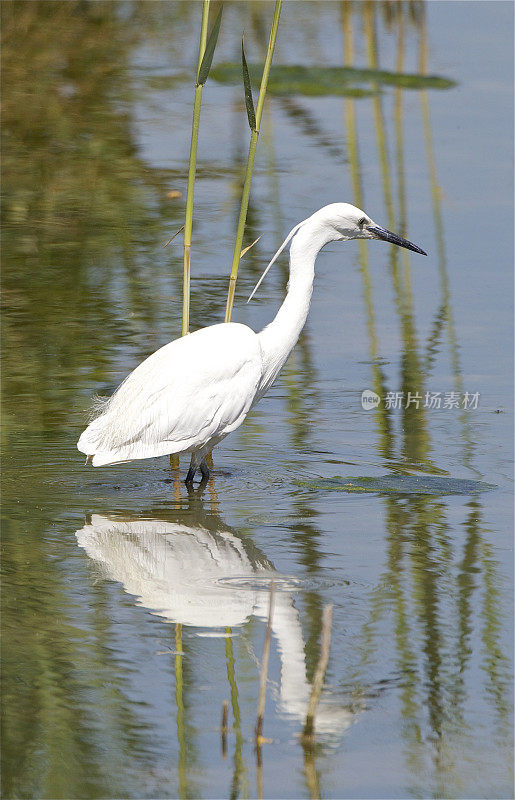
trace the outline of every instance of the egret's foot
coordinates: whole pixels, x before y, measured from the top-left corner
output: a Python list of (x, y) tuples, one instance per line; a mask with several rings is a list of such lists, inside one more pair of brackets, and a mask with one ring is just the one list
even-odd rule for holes
[(203, 485), (209, 478), (210, 472), (205, 458), (204, 457), (200, 463), (195, 464), (192, 459), (185, 481), (186, 485), (192, 484), (196, 473), (198, 469), (200, 469), (202, 477), (201, 481), (199, 485)]

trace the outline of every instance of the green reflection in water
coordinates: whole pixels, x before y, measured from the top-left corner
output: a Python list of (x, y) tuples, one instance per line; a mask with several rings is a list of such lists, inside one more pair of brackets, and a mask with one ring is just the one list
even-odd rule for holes
[(238, 689), (235, 674), (235, 663), (233, 645), (230, 628), (225, 629), (226, 634), (225, 645), (226, 655), (227, 675), (230, 688), (231, 704), (233, 719), (233, 726), (235, 734), (235, 748), (233, 760), (233, 774), (230, 792), (230, 799), (234, 800), (239, 797), (241, 792), (244, 796), (248, 796), (248, 784), (246, 778), (247, 770), (243, 756), (243, 745), (244, 741), (242, 732), (241, 721), (241, 715), (239, 706)]
[[(81, 391), (109, 380), (109, 354), (115, 335), (129, 333), (133, 324), (122, 323), (113, 296), (118, 279), (127, 285), (136, 318), (144, 329), (154, 326), (155, 314), (151, 298), (139, 290), (138, 250), (163, 241), (163, 218), (171, 213), (164, 200), (167, 175), (149, 170), (137, 152), (126, 107), (133, 101), (128, 75), (129, 58), (139, 36), (128, 15), (121, 19), (117, 3), (2, 3), (2, 57), (4, 86), (3, 123), (3, 333), (4, 489), (9, 489), (3, 512), (8, 520), (3, 528), (3, 691), (2, 784), (4, 796), (95, 797), (130, 795), (135, 771), (145, 774), (150, 758), (141, 725), (126, 700), (126, 679), (110, 646), (111, 622), (103, 612), (108, 606), (102, 585), (91, 585), (93, 614), (82, 623), (89, 634), (74, 622), (78, 601), (71, 597), (66, 567), (45, 534), (51, 521), (50, 509), (63, 501), (67, 491), (59, 477), (61, 464), (48, 461), (43, 470), (34, 468), (43, 448), (68, 427)], [(124, 754), (133, 752), (129, 770)], [(112, 242), (123, 255), (117, 259)]]
[[(446, 756), (446, 740), (450, 732), (467, 728), (462, 711), (462, 698), (466, 697), (464, 677), (471, 654), (474, 607), (479, 590), (484, 594), (482, 617), (488, 620), (483, 629), (484, 663), (494, 703), (500, 700), (498, 740), (502, 740), (509, 701), (506, 660), (501, 651), (499, 615), (483, 610), (497, 608), (496, 587), (487, 569), (482, 569), (477, 557), (479, 542), (488, 548), (480, 527), (481, 506), (477, 495), (470, 503), (471, 512), (464, 524), (467, 533), (462, 561), (455, 564), (446, 507), (441, 501), (419, 497), (399, 500), (392, 496), (385, 501), (388, 554), (387, 568), (372, 595), (370, 617), (363, 627), (362, 665), (371, 664), (379, 655), (379, 629), (386, 616), (392, 615), (393, 634), (401, 683), (402, 712), (405, 722), (403, 733), (407, 744), (406, 761), (414, 776), (422, 772), (427, 756), (427, 743), (433, 748), (434, 778), (438, 796), (442, 796), (455, 766)], [(409, 255), (403, 251), (403, 276), (398, 269), (398, 251), (391, 251), (392, 279), (403, 345), (400, 391), (421, 391), (440, 344), (442, 326), (447, 325), (456, 392), (463, 389), (446, 265), (442, 220), (430, 123), (428, 94), (423, 89), (420, 94), (435, 220), (442, 300), (425, 359), (419, 353), (411, 288)], [(442, 472), (429, 458), (430, 430), (423, 409), (404, 409), (400, 447), (395, 445), (395, 436), (385, 408), (376, 409), (379, 435), (379, 451), (392, 467), (404, 471), (419, 466), (432, 473)], [(387, 144), (387, 126), (378, 94), (372, 100), (388, 225), (404, 232), (407, 226), (405, 191), (402, 89), (397, 87), (394, 93), (394, 123), (399, 215), (396, 221)], [(378, 348), (371, 281), (366, 250), (362, 246), (360, 256), (374, 390), (384, 398), (386, 389), (377, 362)], [(354, 101), (350, 96), (345, 101), (345, 119), (352, 183), (357, 206), (364, 207)], [(368, 3), (362, 5), (362, 17), (370, 67), (378, 70), (378, 48), (375, 17), (380, 4)], [(390, 25), (397, 30), (397, 70), (402, 72), (405, 46), (405, 24), (401, 10), (409, 4), (398, 4), (388, 12)], [(352, 64), (354, 49), (352, 20), (356, 8), (343, 1), (341, 11), (346, 64)], [(427, 45), (424, 8), (422, 4), (412, 19), (420, 36), (420, 74), (426, 73)], [(443, 598), (450, 598), (456, 610), (457, 626), (454, 642), (450, 643), (443, 618)], [(472, 439), (467, 414), (461, 414), (465, 464), (471, 467)], [(342, 478), (311, 483), (330, 487), (346, 483)], [(425, 734), (423, 720), (427, 709), (429, 729)], [(451, 670), (452, 654), (456, 652), (456, 673)], [(358, 488), (363, 489), (371, 482), (357, 479)], [(403, 459), (396, 461), (392, 458), (399, 449)], [(445, 485), (449, 479), (427, 479)], [(424, 663), (424, 676), (420, 675), (420, 657)], [(477, 489), (492, 487), (476, 483)], [(457, 570), (457, 585), (451, 578)], [(412, 793), (421, 795), (418, 786)]]
[[(4, 515), (12, 520), (3, 524), (2, 553), (4, 576), (2, 591), (2, 695), (2, 784), (4, 796), (71, 797), (79, 791), (90, 797), (129, 793), (134, 771), (145, 772), (151, 760), (144, 731), (131, 706), (126, 703), (127, 680), (112, 646), (113, 622), (107, 613), (109, 606), (104, 585), (92, 583), (87, 612), (78, 616), (77, 609), (82, 599), (72, 595), (63, 559), (45, 535), (51, 521), (34, 515), (28, 530), (24, 518), (17, 520), (11, 504), (5, 504)], [(124, 754), (132, 751), (134, 760), (129, 771)]]
[[(18, 397), (24, 396), (23, 425), (40, 431), (66, 424), (80, 388), (108, 382), (109, 356), (114, 337), (151, 330), (157, 324), (152, 295), (142, 290), (145, 280), (139, 265), (139, 252), (162, 243), (165, 234), (164, 217), (176, 215), (165, 198), (167, 174), (149, 169), (137, 151), (127, 107), (135, 100), (128, 76), (131, 52), (138, 42), (137, 27), (120, 18), (118, 3), (3, 3), (3, 84), (12, 88), (4, 97), (3, 223), (4, 305), (3, 315), (5, 402), (6, 419), (16, 414)], [(133, 309), (131, 320), (121, 320), (117, 297), (123, 286)]]
[[(362, 291), (364, 299), (369, 341), (369, 353), (372, 366), (372, 383), (374, 391), (381, 397), (385, 397), (387, 391), (384, 373), (377, 360), (379, 353), (372, 280), (369, 267), (369, 258), (367, 242), (359, 240), (359, 263), (363, 286)], [(344, 108), (344, 116), (347, 138), (353, 192), (356, 207), (364, 208), (364, 202), (359, 155), (355, 102), (352, 98), (346, 98)], [(375, 416), (380, 439), (379, 448), (382, 455), (388, 460), (393, 458), (393, 442), (389, 409), (384, 404)], [(352, 64), (354, 59), (354, 39), (352, 9), (348, 2), (341, 2), (341, 13), (345, 64)]]

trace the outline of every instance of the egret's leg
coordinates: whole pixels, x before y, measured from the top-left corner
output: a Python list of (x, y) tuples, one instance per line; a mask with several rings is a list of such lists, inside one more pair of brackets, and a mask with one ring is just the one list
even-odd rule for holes
[(210, 474), (210, 471), (205, 457), (200, 464), (200, 468), (202, 476), (203, 481), (208, 479)]
[(197, 467), (194, 460), (194, 456), (192, 454), (192, 457), (190, 465), (185, 481), (186, 484), (191, 484), (193, 481), (195, 474), (197, 470)]

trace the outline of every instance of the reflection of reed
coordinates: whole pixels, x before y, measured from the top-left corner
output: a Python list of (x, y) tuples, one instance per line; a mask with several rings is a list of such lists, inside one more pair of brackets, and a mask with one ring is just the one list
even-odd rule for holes
[(324, 132), (315, 118), (308, 109), (301, 106), (295, 99), (285, 96), (281, 96), (278, 100), (282, 109), (292, 121), (296, 130), (303, 133), (315, 142), (318, 149), (324, 149), (333, 161), (341, 163), (345, 162), (345, 155), (341, 147), (334, 143), (329, 135)]
[[(403, 89), (397, 85), (394, 90), (394, 109), (397, 173), (399, 216), (398, 214), (397, 228), (400, 234), (404, 236), (407, 229), (407, 219), (406, 188), (404, 162), (404, 146), (402, 118), (403, 114)], [(403, 16), (399, 14), (398, 25), (397, 54), (396, 68), (398, 73), (403, 72), (405, 47), (405, 32)], [(401, 255), (403, 262), (403, 274), (404, 292), (411, 297), (410, 262), (408, 251), (403, 249)]]
[[(403, 733), (407, 746), (406, 756), (411, 769), (420, 774), (429, 745), (436, 750), (435, 781), (449, 780), (445, 758), (448, 737), (464, 726), (465, 704), (467, 697), (466, 679), (473, 653), (474, 641), (474, 608), (482, 595), (481, 617), (489, 619), (482, 632), (485, 655), (483, 665), (487, 678), (486, 691), (493, 687), (490, 698), (498, 713), (500, 735), (506, 726), (508, 707), (507, 661), (500, 644), (499, 610), (493, 562), (482, 564), (481, 553), (487, 546), (481, 529), (479, 501), (470, 500), (468, 517), (463, 522), (464, 534), (462, 556), (454, 554), (449, 540), (450, 530), (445, 517), (445, 503), (429, 498), (411, 499), (405, 506), (392, 497), (386, 501), (386, 517), (388, 561), (372, 596), (369, 621), (363, 629), (362, 663), (369, 665), (377, 654), (378, 623), (391, 615), (397, 661), (396, 668), (402, 679), (400, 688), (401, 710), (405, 723)], [(422, 721), (427, 711), (430, 731), (424, 735)], [(456, 619), (456, 626), (447, 624), (446, 619)], [(483, 576), (483, 587), (478, 582), (478, 574)]]
[(238, 696), (238, 689), (235, 674), (235, 663), (232, 638), (230, 628), (225, 629), (226, 636), (225, 643), (227, 674), (230, 689), (231, 705), (233, 717), (233, 728), (235, 735), (235, 748), (233, 760), (233, 772), (230, 796), (231, 800), (236, 800), (242, 793), (245, 797), (248, 791), (246, 778), (247, 770), (243, 755), (243, 747), (244, 741), (241, 724), (241, 717)]
[[(397, 312), (399, 316), (403, 349), (401, 368), (401, 390), (405, 397), (418, 391), (422, 394), (424, 385), (424, 375), (419, 357), (414, 318), (413, 302), (409, 278), (409, 261), (405, 261), (404, 278), (402, 282), (398, 264), (398, 248), (391, 248), (390, 258), (393, 285)], [(402, 448), (403, 459), (406, 464), (416, 466), (428, 463), (429, 444), (425, 409), (406, 404), (402, 410), (405, 435)], [(386, 126), (383, 113), (381, 97), (377, 94), (372, 100), (374, 111), (375, 125), (388, 225), (393, 228), (396, 224), (386, 136)], [(364, 5), (364, 29), (370, 68), (378, 69), (378, 51), (375, 21), (376, 5), (367, 1)], [(398, 98), (396, 106), (397, 153), (402, 149), (402, 102)], [(399, 170), (402, 174), (399, 180), (399, 192), (402, 208), (406, 207), (404, 195), (405, 185), (403, 170), (403, 160), (400, 156), (398, 163)], [(404, 43), (404, 36), (398, 36), (398, 63), (402, 63)]]
[[(422, 89), (420, 95), (422, 118), (429, 174), (433, 213), (436, 236), (438, 266), (440, 279), (441, 303), (433, 324), (433, 330), (428, 340), (425, 369), (428, 374), (435, 360), (442, 329), (447, 327), (455, 391), (459, 393), (463, 392), (463, 381), (460, 367), (458, 342), (452, 311), (441, 205), (441, 192), (438, 182), (430, 118), (429, 99), (426, 90)], [(472, 433), (467, 412), (463, 410), (460, 414), (460, 421), (462, 426), (464, 446), (464, 464), (472, 470), (472, 458), (473, 454)], [(427, 74), (427, 30), (425, 8), (423, 7), (420, 14), (419, 55), (419, 70), (421, 74)]]
[(182, 799), (188, 797), (187, 788), (187, 752), (185, 738), (184, 709), (183, 684), (183, 663), (182, 640), (182, 623), (175, 623), (175, 683), (176, 709), (177, 738), (179, 746), (178, 776), (179, 788), (179, 797)]
[[(315, 374), (308, 336), (305, 329), (300, 334), (299, 340), (282, 372), (280, 379), (286, 388), (287, 396), (287, 409), (290, 416), (292, 443), (296, 449), (307, 448), (311, 440), (312, 428), (309, 421), (313, 419), (318, 405), (315, 387)], [(273, 115), (270, 113), (265, 115), (263, 129), (267, 177), (269, 184), (269, 203), (273, 208), (274, 230), (277, 247), (281, 244), (284, 234), (281, 221), (284, 217), (281, 206), (280, 187), (278, 176), (280, 172), (275, 153)], [(302, 115), (302, 111), (291, 98), (282, 97), (277, 100), (283, 109), (294, 116)], [(306, 133), (316, 138), (321, 136), (326, 146), (330, 146), (329, 141), (324, 139), (322, 132), (308, 115), (309, 123)], [(262, 50), (266, 48), (266, 41), (258, 20), (254, 18), (254, 29)], [(280, 262), (283, 279), (286, 283), (288, 277), (288, 262), (283, 258)], [(339, 150), (339, 157), (344, 158)]]
[[(387, 564), (371, 597), (370, 615), (362, 631), (361, 663), (369, 666), (378, 654), (380, 624), (391, 614), (398, 673), (402, 676), (400, 694), (408, 763), (415, 774), (423, 768), (429, 740), (435, 748), (435, 781), (438, 786), (446, 779), (445, 742), (451, 724), (462, 726), (466, 695), (465, 678), (471, 657), (474, 609), (482, 592), (484, 666), (491, 703), (498, 709), (499, 727), (502, 731), (508, 709), (505, 658), (502, 654), (494, 566), (480, 555), (488, 546), (481, 531), (479, 499), (470, 502), (470, 511), (463, 523), (464, 537), (461, 560), (454, 555), (444, 501), (421, 497), (402, 501), (390, 496), (385, 501), (386, 508)], [(456, 392), (462, 391), (457, 338), (453, 322), (445, 253), (441, 206), (430, 123), (428, 92), (422, 89), (420, 93), (435, 225), (442, 300), (436, 318), (426, 358), (421, 356), (417, 340), (408, 253), (404, 253), (402, 277), (397, 263), (398, 251), (391, 252), (392, 280), (402, 339), (401, 390), (421, 393), (441, 342), (441, 331), (447, 327)], [(398, 217), (395, 212), (387, 144), (387, 127), (380, 96), (371, 98), (388, 224), (404, 233), (407, 226), (406, 180), (404, 166), (403, 89), (396, 85), (393, 94), (393, 109)], [(381, 434), (378, 452), (395, 468), (421, 467), (439, 472), (429, 459), (430, 442), (428, 422), (423, 408), (402, 409), (403, 422), (400, 442), (396, 443), (392, 428), (380, 407), (376, 412)], [(354, 14), (362, 18), (370, 69), (378, 69), (379, 57), (374, 19), (380, 4), (364, 3), (359, 6), (342, 2), (342, 22), (346, 64), (353, 65), (354, 49), (352, 20)], [(379, 395), (385, 396), (384, 380), (373, 360), (380, 355), (374, 315), (373, 292), (366, 252), (359, 250), (374, 384)], [(345, 98), (345, 119), (351, 175), (356, 205), (363, 207), (357, 131), (353, 98)], [(388, 22), (397, 35), (396, 70), (403, 70), (406, 41), (406, 19), (399, 7), (407, 4), (389, 4)], [(424, 7), (417, 3), (407, 17), (420, 33), (420, 74), (427, 74), (427, 36)], [(468, 420), (463, 419), (464, 465), (471, 467), (472, 441)], [(444, 623), (442, 604), (450, 604), (449, 613), (457, 619), (456, 631)], [(425, 737), (422, 724), (425, 709), (428, 714), (430, 732)], [(402, 457), (397, 465), (393, 461), (395, 451)]]
[[(498, 720), (498, 737), (500, 741), (513, 734), (512, 726), (513, 722), (509, 703), (510, 685), (510, 669), (509, 660), (502, 646), (502, 634), (500, 621), (503, 616), (502, 604), (499, 593), (498, 565), (492, 554), (492, 547), (485, 537), (481, 537), (480, 543), (480, 564), (484, 580), (484, 588), (481, 609), (482, 626), (481, 635), (483, 650), (481, 667), (485, 674), (488, 698), (495, 708)], [(476, 525), (476, 516), (472, 517), (472, 512), (477, 513), (475, 509), (471, 509), (471, 517)]]
[(303, 761), (305, 781), (311, 800), (319, 800), (321, 796), (320, 789), (320, 783), (319, 774), (316, 765), (314, 748), (303, 745)]
[[(367, 242), (359, 239), (359, 262), (363, 285), (370, 358), (372, 366), (372, 381), (374, 390), (381, 398), (386, 396), (385, 376), (378, 362), (379, 352), (373, 296), (373, 289), (369, 266)], [(355, 203), (360, 208), (364, 207), (359, 154), (355, 106), (355, 100), (349, 96), (344, 102), (348, 152)], [(389, 411), (384, 404), (378, 407), (374, 416), (377, 422), (380, 438), (380, 452), (385, 459), (389, 460), (393, 457), (392, 444), (391, 423)], [(354, 40), (351, 8), (349, 3), (344, 1), (341, 6), (344, 48), (344, 66), (354, 66)]]
[[(72, 797), (83, 793), (88, 796), (131, 795), (131, 779), (128, 774), (127, 753), (131, 754), (131, 770), (143, 772), (149, 767), (151, 746), (133, 706), (127, 700), (131, 690), (130, 681), (120, 665), (112, 645), (112, 620), (106, 610), (109, 602), (105, 587), (94, 583), (80, 602), (84, 612), (80, 619), (88, 629), (88, 642), (71, 609), (75, 603), (63, 578), (62, 564), (48, 555), (47, 518), (31, 517), (28, 529), (23, 518), (12, 514), (13, 522), (3, 524), (2, 648), (3, 734), (2, 796)], [(23, 603), (5, 584), (12, 575), (18, 583), (23, 581), (26, 594)], [(91, 708), (102, 709), (98, 716)], [(9, 506), (4, 502), (4, 514)]]

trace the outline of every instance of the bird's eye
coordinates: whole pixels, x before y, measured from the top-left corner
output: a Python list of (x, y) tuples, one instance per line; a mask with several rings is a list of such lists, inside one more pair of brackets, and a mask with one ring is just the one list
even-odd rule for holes
[(362, 228), (367, 221), (367, 219), (365, 216), (358, 221), (358, 225)]

